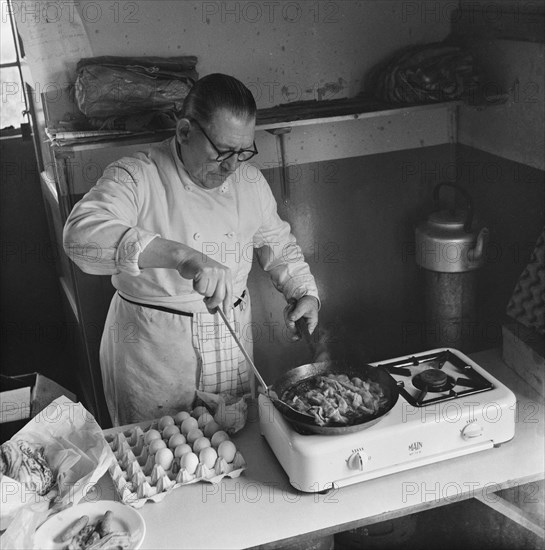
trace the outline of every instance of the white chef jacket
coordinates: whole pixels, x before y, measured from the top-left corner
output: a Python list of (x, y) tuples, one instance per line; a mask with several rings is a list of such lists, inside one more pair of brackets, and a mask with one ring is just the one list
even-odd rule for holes
[[(244, 359), (231, 343), (225, 344), (228, 334), (217, 315), (210, 315), (201, 296), (193, 290), (193, 281), (182, 278), (175, 269), (152, 268), (140, 269), (138, 263), (140, 253), (157, 236), (187, 244), (231, 269), (235, 296), (240, 296), (245, 289), (255, 247), (261, 265), (268, 272), (275, 287), (288, 299), (309, 295), (318, 297), (315, 281), (290, 230), (290, 226), (278, 216), (276, 203), (262, 172), (245, 162), (217, 189), (203, 189), (192, 181), (177, 154), (175, 137), (150, 148), (148, 152), (121, 159), (109, 165), (97, 183), (72, 210), (64, 229), (64, 248), (71, 259), (86, 273), (112, 276), (112, 284), (118, 291), (112, 300), (101, 342), (101, 368), (107, 404), (114, 424), (134, 422), (176, 412), (191, 405), (196, 389), (237, 394), (247, 391), (251, 380)], [(234, 309), (234, 320), (251, 354), (251, 338), (247, 329), (251, 322), (250, 307)], [(129, 303), (120, 297), (142, 304), (167, 307), (178, 311), (193, 313), (193, 317), (181, 316)], [(216, 354), (218, 363), (216, 388), (210, 381), (214, 377), (206, 358)], [(217, 327), (214, 338), (210, 337), (210, 325)], [(228, 371), (235, 372), (229, 379)]]

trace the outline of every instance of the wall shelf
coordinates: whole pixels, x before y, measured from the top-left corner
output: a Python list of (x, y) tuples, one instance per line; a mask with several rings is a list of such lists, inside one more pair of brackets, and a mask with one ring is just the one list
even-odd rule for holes
[[(320, 127), (318, 131), (323, 133), (325, 124), (331, 126), (320, 141), (321, 145), (317, 149), (309, 141), (308, 146), (320, 151), (324, 154), (323, 160), (392, 151), (407, 148), (426, 146), (452, 142), (455, 138), (455, 111), (461, 102), (454, 101), (421, 105), (401, 106), (389, 105), (366, 96), (359, 96), (354, 98), (325, 101), (309, 101), (290, 103), (258, 111), (256, 129), (260, 155), (256, 158), (259, 167), (270, 167), (278, 165), (273, 138), (267, 134), (260, 133), (285, 128), (300, 130), (291, 134), (286, 141), (289, 164), (297, 162), (298, 157), (289, 152), (290, 142), (305, 132), (305, 139), (312, 140), (313, 127)], [(173, 135), (174, 130), (163, 130), (112, 137), (54, 140), (55, 155), (71, 155), (76, 152), (115, 147), (134, 146), (161, 141)], [(72, 129), (81, 129), (85, 119), (71, 99), (69, 91), (51, 96), (44, 94), (43, 100), (48, 132), (53, 135), (60, 127), (64, 131)], [(335, 151), (325, 152), (324, 147), (328, 140), (327, 135), (347, 132), (354, 134), (347, 137), (347, 146), (343, 150), (338, 144), (332, 144)], [(377, 121), (377, 131), (383, 134), (384, 124), (393, 126), (388, 130), (385, 143), (385, 135), (364, 137), (365, 132), (373, 131), (373, 121)], [(366, 122), (367, 126), (350, 127), (343, 124), (355, 121)], [(272, 142), (274, 154), (270, 154), (266, 141)], [(308, 159), (308, 155), (303, 155), (304, 162), (321, 160), (317, 158)], [(360, 142), (361, 150), (353, 146)]]
[(387, 104), (365, 96), (349, 99), (343, 99), (331, 101), (311, 101), (292, 103), (258, 111), (256, 129), (265, 130), (287, 127), (303, 126), (326, 123), (389, 116), (421, 111), (428, 111), (448, 108), (461, 103), (454, 101), (415, 105), (397, 105)]

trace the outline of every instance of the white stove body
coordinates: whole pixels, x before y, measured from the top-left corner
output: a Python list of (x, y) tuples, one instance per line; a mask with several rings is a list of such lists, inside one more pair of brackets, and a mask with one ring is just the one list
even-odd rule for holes
[[(516, 398), (512, 391), (459, 351), (449, 349), (490, 382), (493, 389), (415, 408), (400, 395), (395, 407), (373, 426), (358, 432), (339, 435), (302, 435), (295, 431), (265, 395), (259, 395), (260, 429), (295, 488), (304, 492), (316, 492), (347, 485), (491, 448), (512, 439), (515, 433)], [(386, 365), (391, 362), (447, 351), (446, 348), (375, 363), (371, 366)]]

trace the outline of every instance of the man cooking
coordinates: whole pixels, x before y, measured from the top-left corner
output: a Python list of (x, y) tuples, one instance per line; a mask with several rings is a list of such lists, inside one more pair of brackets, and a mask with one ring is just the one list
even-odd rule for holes
[[(115, 292), (108, 313), (100, 347), (100, 361), (106, 399), (114, 426), (174, 413), (191, 406), (197, 390), (241, 396), (251, 390), (254, 376), (216, 310), (221, 307), (242, 334), (247, 335), (251, 322), (250, 297), (246, 287), (254, 248), (261, 266), (269, 273), (273, 284), (289, 302), (284, 313), (289, 336), (296, 339), (295, 321), (304, 318), (311, 333), (317, 325), (319, 304), (316, 285), (288, 224), (279, 218), (272, 192), (260, 171), (246, 162), (258, 153), (254, 140), (256, 105), (251, 93), (237, 78), (215, 73), (198, 80), (185, 100), (175, 137), (109, 165), (97, 183), (73, 209), (64, 228), (64, 250), (85, 273), (111, 275)], [(251, 339), (246, 338), (245, 346), (251, 350)]]

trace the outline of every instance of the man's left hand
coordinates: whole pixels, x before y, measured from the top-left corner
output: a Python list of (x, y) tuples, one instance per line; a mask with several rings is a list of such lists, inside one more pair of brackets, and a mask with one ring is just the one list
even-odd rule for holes
[(295, 300), (290, 300), (290, 301), (284, 310), (284, 316), (288, 332), (288, 337), (292, 340), (299, 340), (301, 336), (298, 332), (295, 323), (298, 319), (303, 318), (305, 319), (310, 334), (312, 334), (318, 323), (318, 313), (319, 303), (316, 297), (310, 296), (304, 296), (297, 301)]

